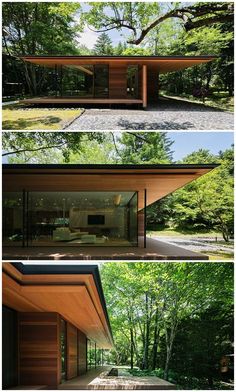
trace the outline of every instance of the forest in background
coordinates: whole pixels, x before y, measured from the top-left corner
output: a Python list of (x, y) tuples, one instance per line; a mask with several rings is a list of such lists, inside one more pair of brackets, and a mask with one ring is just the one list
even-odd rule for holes
[[(185, 3), (144, 3), (140, 2), (120, 3), (109, 3), (105, 2), (91, 3), (43, 3), (3, 3), (3, 80), (4, 96), (20, 95), (39, 95), (47, 91), (49, 84), (49, 74), (47, 70), (19, 60), (19, 56), (26, 55), (144, 55), (214, 55), (219, 56), (215, 61), (185, 70), (160, 76), (160, 89), (163, 94), (195, 98), (217, 104), (221, 107), (232, 109), (233, 79), (233, 3), (213, 2)], [(82, 33), (91, 30), (99, 33), (97, 41), (92, 49), (81, 43), (80, 38)], [(114, 44), (109, 36), (109, 32), (116, 30), (122, 38), (118, 44)]]
[[(90, 132), (66, 133), (58, 132), (54, 133), (48, 132), (44, 133), (30, 132), (5, 132), (2, 139), (3, 143), (3, 157), (10, 163), (45, 163), (104, 164), (147, 164), (174, 163), (172, 150), (173, 142), (165, 132)], [(185, 156), (185, 157), (176, 163), (197, 164), (218, 163), (219, 167), (214, 170), (163, 199), (156, 202), (147, 208), (147, 229), (155, 232), (167, 229), (174, 230), (184, 233), (203, 233), (214, 232), (222, 234), (224, 241), (228, 242), (233, 238), (234, 220), (234, 195), (233, 191), (234, 181), (234, 149), (232, 145), (229, 149), (213, 154), (205, 149), (201, 149)]]
[(176, 263), (146, 262), (139, 262), (131, 263), (124, 262), (120, 263), (103, 263), (100, 267), (101, 276), (113, 333), (115, 346), (110, 355), (110, 362), (119, 366), (125, 365), (131, 368), (130, 373), (137, 376), (151, 375), (160, 377), (177, 384), (177, 389), (234, 389), (230, 382), (233, 378), (233, 364), (229, 366), (230, 370), (225, 375), (221, 373), (222, 359), (229, 359), (233, 352), (233, 327), (234, 323), (233, 308), (233, 263), (211, 263), (180, 262)]

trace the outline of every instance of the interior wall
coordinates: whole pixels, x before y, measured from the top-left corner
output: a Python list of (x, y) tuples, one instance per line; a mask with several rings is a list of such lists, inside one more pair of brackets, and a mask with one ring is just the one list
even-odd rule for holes
[[(125, 235), (125, 208), (120, 208), (98, 209), (82, 209), (75, 207), (71, 207), (69, 213), (69, 222), (70, 228), (78, 228), (83, 229), (89, 232), (93, 228), (97, 228), (101, 229), (105, 228), (118, 229), (121, 237)], [(105, 223), (102, 225), (94, 225), (96, 224), (90, 225), (88, 223), (88, 215), (105, 215)]]
[(67, 379), (70, 379), (77, 376), (77, 360), (78, 356), (77, 349), (77, 328), (71, 324), (72, 323), (67, 322)]
[(3, 306), (2, 309), (2, 385), (3, 389), (14, 387), (18, 384), (18, 349), (17, 318), (17, 312), (14, 310)]
[(78, 375), (82, 375), (82, 374), (86, 373), (87, 369), (87, 339), (85, 334), (79, 330), (78, 331), (78, 335), (77, 333), (78, 339)]
[(39, 312), (33, 313), (24, 312), (18, 314), (19, 338), (19, 385), (47, 385), (55, 388), (60, 382), (60, 316), (56, 313)]

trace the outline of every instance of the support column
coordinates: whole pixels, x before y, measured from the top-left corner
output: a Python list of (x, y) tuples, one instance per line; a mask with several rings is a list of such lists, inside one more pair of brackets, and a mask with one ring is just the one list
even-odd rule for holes
[(148, 66), (144, 65), (142, 67), (142, 96), (143, 104), (143, 108), (146, 108), (147, 106), (147, 67)]

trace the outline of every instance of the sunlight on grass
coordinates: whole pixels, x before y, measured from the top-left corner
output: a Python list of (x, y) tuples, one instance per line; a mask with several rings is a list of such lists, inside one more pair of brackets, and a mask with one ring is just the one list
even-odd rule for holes
[(75, 118), (82, 114), (82, 109), (51, 109), (43, 108), (45, 109), (31, 108), (23, 108), (19, 106), (13, 105), (15, 106), (8, 106), (3, 108), (2, 115), (2, 126), (3, 130), (59, 130), (64, 128), (66, 124), (73, 120)]

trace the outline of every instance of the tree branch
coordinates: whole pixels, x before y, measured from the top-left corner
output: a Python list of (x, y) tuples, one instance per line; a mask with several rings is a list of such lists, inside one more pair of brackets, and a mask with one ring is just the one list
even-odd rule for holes
[(17, 154), (27, 152), (39, 151), (42, 150), (54, 148), (59, 148), (66, 144), (64, 143), (63, 143), (59, 145), (54, 145), (41, 147), (33, 149), (25, 149), (13, 151), (11, 152), (3, 153), (2, 156), (5, 156)]

